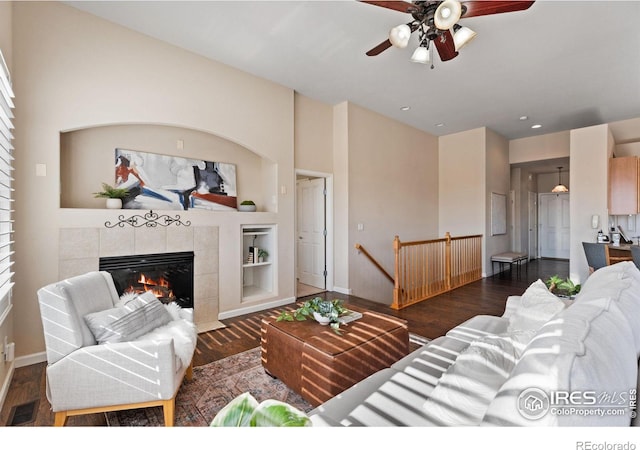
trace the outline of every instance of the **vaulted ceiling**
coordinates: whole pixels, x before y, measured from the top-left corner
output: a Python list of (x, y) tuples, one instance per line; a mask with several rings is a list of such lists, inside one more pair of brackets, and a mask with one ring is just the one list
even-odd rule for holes
[(477, 31), (477, 37), (452, 60), (443, 63), (436, 57), (435, 68), (410, 62), (410, 57), (418, 42), (415, 32), (407, 49), (392, 47), (375, 57), (365, 56), (366, 52), (388, 37), (389, 28), (412, 20), (408, 14), (352, 0), (334, 1), (91, 1), (65, 3), (116, 23), (288, 87), (306, 96), (330, 104), (349, 101), (436, 135), (442, 135), (487, 126), (510, 140), (616, 121), (640, 116), (640, 1), (561, 1), (539, 0), (524, 11), (461, 19), (460, 23)]

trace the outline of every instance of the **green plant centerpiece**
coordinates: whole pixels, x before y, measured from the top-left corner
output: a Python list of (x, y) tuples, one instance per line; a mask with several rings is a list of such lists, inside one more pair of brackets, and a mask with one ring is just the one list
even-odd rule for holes
[(114, 187), (106, 183), (102, 183), (103, 190), (98, 192), (94, 192), (94, 198), (111, 198), (122, 199), (128, 196), (128, 188), (120, 188)]
[(310, 317), (314, 319), (322, 325), (329, 324), (336, 333), (340, 335), (340, 324), (339, 317), (350, 312), (343, 304), (342, 300), (337, 299), (327, 300), (321, 297), (316, 297), (312, 299), (305, 301), (302, 306), (292, 312), (284, 311), (277, 317), (277, 321), (303, 321)]
[(546, 280), (545, 283), (550, 292), (562, 297), (572, 297), (576, 295), (580, 292), (581, 286), (580, 284), (575, 284), (568, 276), (565, 280), (557, 275), (553, 275)]
[(250, 200), (246, 200), (241, 202), (241, 205), (246, 205), (244, 206), (251, 205), (255, 206), (255, 203), (252, 201)]

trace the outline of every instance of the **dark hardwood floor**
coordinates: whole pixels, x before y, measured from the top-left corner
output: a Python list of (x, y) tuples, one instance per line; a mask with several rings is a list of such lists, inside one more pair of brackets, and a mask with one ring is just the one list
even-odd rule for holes
[[(542, 259), (531, 262), (523, 267), (519, 275), (515, 271), (509, 276), (508, 272), (475, 282), (452, 291), (398, 311), (393, 310), (387, 306), (364, 299), (332, 292), (326, 292), (319, 295), (330, 299), (337, 298), (344, 299), (346, 306), (350, 304), (403, 318), (408, 322), (410, 332), (431, 339), (441, 336), (453, 327), (478, 314), (502, 315), (508, 295), (521, 295), (528, 286), (539, 278), (543, 280), (556, 274), (564, 278), (568, 276), (569, 264), (566, 260)], [(224, 320), (226, 328), (200, 334), (194, 358), (194, 366), (203, 365), (258, 346), (260, 341), (260, 323), (262, 318), (277, 315), (283, 308), (268, 310)], [(0, 426), (9, 426), (16, 407), (36, 401), (36, 412), (33, 420), (19, 426), (51, 426), (54, 418), (45, 395), (45, 362), (16, 369), (0, 415)], [(103, 413), (68, 418), (67, 426), (107, 426)]]

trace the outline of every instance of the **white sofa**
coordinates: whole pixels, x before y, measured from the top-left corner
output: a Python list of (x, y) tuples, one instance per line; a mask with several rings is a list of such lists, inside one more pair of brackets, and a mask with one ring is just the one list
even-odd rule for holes
[(603, 268), (590, 275), (574, 300), (563, 300), (551, 294), (541, 280), (532, 284), (523, 295), (508, 297), (503, 316), (476, 316), (416, 350), (387, 369), (378, 372), (311, 411), (310, 416), (315, 426), (606, 426), (635, 426), (635, 397), (638, 386), (638, 357), (640, 353), (640, 273), (633, 263), (625, 262)]

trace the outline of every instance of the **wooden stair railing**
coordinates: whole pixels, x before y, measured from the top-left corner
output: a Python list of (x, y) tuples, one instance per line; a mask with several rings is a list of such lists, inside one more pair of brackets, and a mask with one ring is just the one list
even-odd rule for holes
[(482, 235), (453, 237), (447, 232), (444, 239), (408, 242), (401, 242), (397, 235), (394, 240), (395, 267), (393, 309), (400, 309), (438, 295), (482, 278)]
[(452, 237), (447, 231), (445, 238), (421, 241), (403, 242), (396, 235), (393, 246), (395, 255), (394, 277), (392, 277), (372, 255), (360, 244), (355, 244), (355, 248), (364, 254), (382, 273), (386, 278), (394, 284), (393, 302), (390, 306), (394, 309), (400, 309), (452, 290), (463, 285), (482, 279), (482, 235), (476, 235), (457, 237)]
[(394, 279), (382, 266), (363, 246), (359, 244), (355, 244), (355, 248), (364, 254), (374, 265), (376, 267), (380, 270), (391, 283), (395, 283)]

